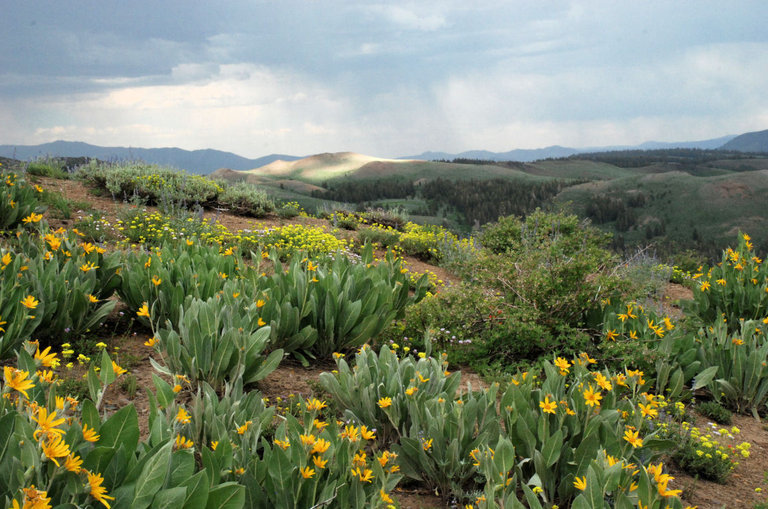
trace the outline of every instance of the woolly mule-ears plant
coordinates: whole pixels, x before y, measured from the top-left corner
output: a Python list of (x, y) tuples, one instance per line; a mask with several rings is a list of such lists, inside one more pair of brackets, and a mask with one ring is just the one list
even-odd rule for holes
[(378, 354), (365, 345), (356, 355), (352, 367), (341, 354), (335, 354), (338, 373), (324, 373), (320, 375), (320, 383), (324, 390), (330, 393), (336, 403), (344, 412), (345, 417), (355, 422), (377, 429), (378, 436), (384, 444), (407, 434), (414, 423), (410, 408), (411, 402), (421, 406), (435, 397), (453, 401), (460, 382), (461, 372), (447, 373), (445, 363), (432, 357), (417, 358), (406, 356), (400, 358), (385, 345)]
[(156, 345), (165, 362), (165, 368), (153, 363), (158, 370), (167, 374), (176, 373), (186, 375), (193, 384), (205, 381), (219, 391), (226, 382), (241, 380), (243, 384), (253, 383), (261, 380), (276, 369), (283, 356), (283, 350), (277, 349), (264, 356), (269, 341), (270, 329), (264, 325), (258, 314), (258, 306), (254, 303), (247, 306), (223, 304), (219, 298), (214, 297), (207, 300), (193, 299), (181, 310), (177, 326), (172, 329), (170, 321), (157, 334), (159, 340)]

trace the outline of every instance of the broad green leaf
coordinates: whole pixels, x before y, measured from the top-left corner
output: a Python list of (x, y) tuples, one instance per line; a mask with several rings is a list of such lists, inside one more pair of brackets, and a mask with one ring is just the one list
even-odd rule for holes
[(156, 494), (152, 503), (151, 509), (177, 509), (181, 507), (186, 497), (186, 488), (181, 486), (168, 489), (162, 490)]
[(187, 488), (186, 495), (183, 505), (183, 509), (205, 509), (208, 500), (209, 482), (207, 472), (203, 469), (185, 481), (181, 485)]
[(694, 391), (706, 386), (712, 381), (718, 372), (719, 366), (710, 366), (699, 373), (694, 379), (693, 384), (691, 390)]
[(100, 438), (97, 443), (98, 447), (116, 448), (121, 444), (125, 449), (127, 454), (131, 454), (135, 451), (138, 443), (139, 437), (138, 417), (135, 407), (131, 404), (115, 412), (99, 429), (100, 434)]
[(210, 489), (206, 509), (239, 509), (243, 507), (245, 500), (245, 490), (243, 486), (233, 482), (227, 482)]
[(558, 430), (546, 440), (541, 451), (543, 458), (546, 467), (550, 467), (558, 461), (563, 445), (563, 434), (562, 430)]
[(102, 384), (105, 388), (107, 386), (116, 380), (116, 375), (112, 365), (112, 362), (105, 349), (104, 351), (103, 349), (101, 359), (101, 367), (99, 375)]
[(87, 424), (90, 429), (94, 429), (97, 433), (99, 431), (101, 424), (101, 418), (95, 404), (89, 399), (84, 399), (81, 405), (81, 422), (83, 425)]
[(91, 400), (96, 403), (100, 403), (101, 396), (103, 390), (101, 381), (94, 368), (92, 364), (88, 370), (87, 377), (87, 383), (89, 391), (89, 395)]
[(172, 452), (172, 458), (171, 465), (169, 486), (175, 486), (180, 485), (185, 481), (192, 476), (195, 470), (195, 465), (194, 456), (191, 450), (187, 449)]
[(208, 474), (211, 488), (218, 484), (221, 474), (221, 466), (213, 451), (206, 446), (203, 446), (201, 453), (203, 467)]
[(155, 495), (161, 489), (164, 484), (170, 468), (173, 442), (169, 442), (154, 454), (146, 463), (136, 482), (134, 499), (131, 505), (132, 509), (144, 509), (150, 506)]

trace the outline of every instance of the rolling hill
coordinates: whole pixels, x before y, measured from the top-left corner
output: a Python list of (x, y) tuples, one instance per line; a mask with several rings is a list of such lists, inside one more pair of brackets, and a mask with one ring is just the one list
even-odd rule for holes
[[(465, 231), (480, 218), (480, 224), (512, 212), (519, 214), (535, 207), (565, 207), (614, 234), (618, 249), (653, 242), (667, 244), (663, 249), (694, 248), (713, 255), (740, 230), (750, 232), (768, 230), (768, 210), (763, 204), (768, 187), (768, 157), (724, 151), (676, 148), (647, 151), (635, 150), (573, 155), (567, 158), (518, 163), (481, 161), (451, 162), (381, 159), (349, 152), (320, 154), (295, 161), (278, 161), (247, 171), (218, 170), (212, 176), (232, 180), (243, 180), (263, 186), (274, 195), (314, 207), (327, 198), (353, 205), (400, 207), (415, 215), (433, 216), (454, 228)], [(525, 202), (528, 208), (518, 209), (514, 206)]]
[(552, 177), (548, 175), (538, 175), (512, 167), (488, 164), (468, 164), (437, 162), (420, 160), (385, 159), (349, 152), (319, 154), (293, 161), (278, 160), (264, 166), (245, 171), (233, 172), (228, 169), (221, 169), (212, 173), (211, 177), (232, 180), (247, 179), (251, 182), (272, 185), (282, 180), (288, 179), (297, 180), (317, 185), (334, 180), (370, 180), (396, 178), (411, 180), (430, 180), (440, 178), (459, 180), (499, 178), (516, 178), (530, 180), (540, 180)]
[(744, 152), (751, 152), (756, 153), (760, 152), (764, 153), (768, 152), (768, 130), (746, 133), (736, 137), (723, 145), (721, 148), (724, 150), (730, 150)]
[[(609, 180), (595, 181), (569, 187), (561, 191), (555, 201), (582, 216), (590, 218), (597, 226), (614, 233), (620, 244), (629, 246), (661, 241), (668, 244), (673, 240), (676, 248), (694, 248), (715, 256), (723, 246), (733, 242), (739, 231), (753, 234), (768, 231), (768, 209), (764, 204), (764, 197), (768, 191), (768, 169), (709, 176), (695, 176), (683, 171), (641, 174)], [(761, 251), (768, 249), (768, 239), (761, 236), (757, 244)]]
[[(616, 248), (655, 243), (663, 252), (691, 248), (713, 256), (741, 230), (753, 234), (768, 230), (768, 209), (763, 205), (768, 186), (768, 153), (755, 153), (768, 150), (768, 130), (734, 137), (678, 144), (649, 142), (641, 149), (636, 147), (606, 152), (577, 153), (557, 159), (543, 159), (530, 162), (491, 161), (492, 152), (474, 151), (453, 162), (379, 158), (352, 152), (324, 153), (302, 158), (275, 155), (251, 160), (225, 152), (205, 150), (111, 148), (64, 142), (32, 147), (0, 146), (0, 158), (10, 153), (18, 158), (44, 155), (47, 150), (65, 155), (146, 160), (199, 172), (205, 168), (216, 169), (210, 176), (232, 182), (244, 181), (261, 186), (277, 200), (297, 201), (308, 210), (378, 207), (397, 208), (424, 221), (438, 223), (464, 233), (504, 214), (524, 215), (537, 208), (567, 207), (614, 235)], [(757, 239), (756, 247), (768, 251), (768, 240)], [(724, 139), (723, 149), (710, 148)], [(657, 144), (664, 148), (647, 150)]]

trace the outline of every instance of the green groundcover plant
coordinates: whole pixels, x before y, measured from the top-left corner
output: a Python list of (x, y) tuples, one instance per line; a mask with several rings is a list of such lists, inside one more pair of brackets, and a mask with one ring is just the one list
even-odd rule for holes
[[(724, 483), (750, 446), (737, 442), (738, 428), (696, 428), (685, 421), (684, 396), (700, 391), (726, 408), (759, 416), (765, 411), (768, 389), (763, 262), (752, 250), (750, 237), (742, 235), (738, 249), (725, 251), (722, 265), (693, 273), (696, 320), (675, 320), (635, 301), (612, 268), (617, 260), (602, 247), (603, 238), (569, 216), (539, 213), (487, 228), (484, 238), (490, 250), (465, 260), (466, 283), (426, 299), (427, 277), (414, 280), (391, 252), (379, 260), (367, 244), (358, 257), (342, 250), (316, 252), (302, 247), (310, 233), (300, 231), (278, 251), (254, 241), (250, 259), (238, 239), (170, 238), (156, 248), (95, 245), (74, 231), (52, 230), (32, 211), (0, 245), (0, 353), (4, 360), (0, 391), (0, 497), (6, 507), (286, 507), (397, 507), (395, 487), (407, 480), (431, 488), (452, 504), (472, 507), (681, 508), (680, 492), (662, 459), (668, 458), (690, 474)], [(70, 335), (86, 336), (116, 307), (115, 290), (132, 317), (155, 333), (145, 342), (160, 354), (149, 397), (148, 430), (140, 435), (138, 411), (131, 405), (112, 407), (109, 395), (130, 376), (111, 350), (79, 357), (83, 369), (71, 380), (70, 345), (62, 352), (68, 368), (51, 348)], [(292, 397), (274, 406), (253, 386), (273, 371), (288, 352), (309, 364), (315, 358), (334, 357), (337, 369), (320, 376), (323, 397)], [(498, 350), (506, 364), (525, 358), (534, 367), (479, 390), (461, 383), (461, 372), (449, 370), (451, 358), (482, 343), (485, 355)], [(372, 348), (388, 322), (406, 317), (402, 331), (425, 333), (416, 352), (400, 339)], [(536, 351), (514, 344), (523, 331), (546, 338)], [(414, 245), (437, 246), (429, 228), (415, 231)], [(138, 181), (148, 189), (166, 185), (148, 178)], [(435, 345), (449, 347), (447, 352), (431, 355)], [(451, 343), (454, 335), (471, 343)]]

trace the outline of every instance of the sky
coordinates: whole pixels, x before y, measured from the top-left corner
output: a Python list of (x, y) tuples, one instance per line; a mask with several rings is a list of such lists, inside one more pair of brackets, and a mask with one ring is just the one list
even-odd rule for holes
[(587, 147), (638, 144), (647, 141), (692, 141), (768, 129), (768, 3), (764, 1), (603, 1), (491, 0), (455, 1), (231, 0), (46, 0), (0, 0), (0, 144), (32, 145), (57, 140), (80, 141), (104, 146), (214, 148), (253, 158), (274, 153), (301, 156), (324, 152), (351, 151), (382, 157), (400, 157), (430, 151), (458, 152), (476, 149), (496, 151), (552, 146)]

